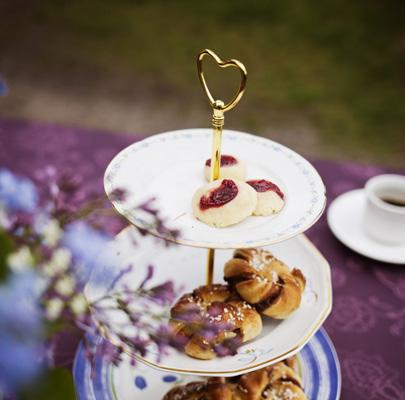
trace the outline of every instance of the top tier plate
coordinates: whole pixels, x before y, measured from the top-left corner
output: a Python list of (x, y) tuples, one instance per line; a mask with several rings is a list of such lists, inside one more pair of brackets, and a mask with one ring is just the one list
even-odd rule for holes
[(143, 212), (136, 210), (135, 206), (156, 197), (156, 206), (161, 212), (168, 226), (181, 230), (175, 241), (180, 244), (197, 247), (212, 248), (243, 248), (264, 246), (285, 240), (305, 231), (317, 221), (323, 212), (326, 203), (325, 188), (321, 178), (313, 166), (304, 158), (289, 148), (265, 138), (237, 131), (223, 130), (222, 154), (231, 154), (238, 157), (247, 164), (247, 179), (270, 179), (280, 186), (285, 194), (286, 204), (279, 214), (267, 217), (250, 217), (238, 224), (225, 228), (213, 228), (195, 219), (192, 213), (191, 200), (196, 189), (205, 183), (203, 169), (205, 162), (211, 156), (212, 134), (211, 129), (185, 129), (158, 134), (133, 144), (126, 148), (116, 155), (107, 168), (104, 178), (104, 187), (108, 196), (116, 188), (126, 189), (127, 195), (124, 202), (112, 201), (114, 207), (134, 225), (147, 230), (157, 236), (163, 236), (150, 228), (150, 224)]

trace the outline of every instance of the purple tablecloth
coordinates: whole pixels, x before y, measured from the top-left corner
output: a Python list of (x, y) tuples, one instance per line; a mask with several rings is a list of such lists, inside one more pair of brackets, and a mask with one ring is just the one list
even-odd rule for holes
[[(325, 326), (336, 347), (341, 364), (343, 381), (342, 399), (384, 400), (405, 399), (405, 266), (395, 266), (371, 260), (354, 253), (336, 240), (328, 228), (324, 215), (321, 220), (307, 234), (329, 261), (332, 269), (334, 300), (333, 310)], [(102, 175), (109, 160), (120, 150), (135, 140), (135, 136), (101, 133), (75, 128), (69, 128), (46, 124), (31, 123), (9, 120), (0, 120), (0, 167), (5, 166), (18, 173), (31, 176), (36, 169), (51, 164), (59, 168), (73, 168), (79, 170), (89, 189), (102, 191)], [(323, 178), (327, 188), (329, 202), (338, 195), (354, 188), (362, 187), (369, 177), (388, 171), (384, 168), (326, 161), (316, 160), (313, 162)], [(68, 362), (73, 356), (74, 349), (64, 355)]]

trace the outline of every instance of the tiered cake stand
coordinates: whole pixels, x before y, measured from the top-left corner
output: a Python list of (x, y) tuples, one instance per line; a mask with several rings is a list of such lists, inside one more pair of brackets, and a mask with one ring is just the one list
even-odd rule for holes
[[(317, 221), (324, 210), (326, 201), (324, 184), (314, 167), (305, 159), (287, 147), (267, 139), (242, 132), (222, 130), (224, 112), (234, 107), (242, 96), (246, 81), (246, 70), (237, 60), (223, 61), (207, 49), (198, 56), (199, 77), (213, 109), (213, 129), (189, 129), (162, 133), (133, 144), (122, 151), (112, 160), (106, 171), (104, 182), (107, 194), (111, 194), (116, 188), (126, 189), (127, 195), (124, 201), (111, 200), (114, 206), (130, 223), (159, 237), (179, 244), (166, 247), (157, 245), (154, 236), (141, 237), (132, 226), (119, 234), (115, 244), (118, 264), (124, 268), (129, 262), (137, 266), (115, 289), (137, 287), (144, 277), (149, 264), (156, 266), (154, 281), (159, 284), (168, 279), (174, 280), (186, 293), (205, 283), (223, 283), (223, 266), (236, 248), (265, 247), (290, 266), (300, 268), (308, 281), (299, 309), (286, 319), (278, 321), (263, 316), (263, 331), (259, 337), (241, 346), (236, 355), (210, 360), (196, 360), (172, 348), (162, 359), (157, 359), (154, 347), (145, 357), (135, 356), (141, 361), (151, 367), (172, 373), (209, 376), (233, 376), (261, 368), (286, 358), (298, 352), (318, 330), (331, 310), (332, 300), (330, 269), (328, 263), (303, 233)], [(219, 162), (222, 149), (225, 154), (235, 155), (246, 163), (248, 179), (269, 179), (277, 183), (285, 194), (285, 207), (279, 214), (267, 217), (250, 217), (241, 223), (225, 228), (213, 228), (195, 219), (192, 214), (191, 199), (196, 189), (204, 184), (203, 168), (205, 159), (212, 157), (212, 180), (220, 176)], [(207, 87), (202, 70), (202, 60), (205, 55), (211, 56), (220, 67), (237, 67), (241, 73), (241, 84), (237, 95), (227, 104), (213, 99)], [(174, 238), (153, 228), (147, 214), (134, 207), (155, 197), (155, 204), (169, 226), (180, 230), (180, 235)], [(126, 344), (120, 341), (119, 330), (124, 318), (117, 310), (106, 311), (114, 330), (101, 326), (103, 333), (109, 340), (126, 349)], [(93, 276), (85, 294), (91, 299), (98, 298), (103, 290), (97, 283), (101, 279)], [(133, 251), (134, 234), (138, 244), (137, 252)], [(96, 311), (94, 317), (97, 323), (98, 315)], [(102, 278), (103, 271), (97, 271)]]

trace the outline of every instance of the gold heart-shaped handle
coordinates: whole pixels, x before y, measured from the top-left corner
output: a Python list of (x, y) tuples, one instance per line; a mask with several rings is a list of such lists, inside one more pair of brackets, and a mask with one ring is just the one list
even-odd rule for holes
[[(200, 82), (205, 92), (212, 107), (223, 112), (227, 111), (235, 107), (240, 100), (243, 95), (246, 86), (247, 76), (247, 72), (245, 67), (240, 61), (233, 59), (227, 60), (223, 60), (219, 57), (212, 51), (208, 49), (205, 49), (198, 54), (197, 61), (198, 74)], [(215, 100), (212, 95), (208, 87), (204, 76), (202, 62), (203, 59), (206, 55), (211, 56), (220, 68), (224, 68), (233, 67), (239, 70), (241, 77), (239, 88), (235, 96), (228, 103), (224, 104), (224, 102), (220, 100)]]

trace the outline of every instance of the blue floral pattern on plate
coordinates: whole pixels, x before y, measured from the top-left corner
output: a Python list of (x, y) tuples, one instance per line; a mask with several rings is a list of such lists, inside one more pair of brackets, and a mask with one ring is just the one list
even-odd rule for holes
[(170, 383), (175, 382), (179, 379), (176, 376), (172, 375), (166, 375), (162, 377), (163, 382)]
[[(115, 367), (105, 361), (100, 356), (95, 362), (95, 378), (91, 378), (91, 366), (85, 356), (84, 347), (80, 346), (76, 354), (73, 372), (78, 400), (146, 400), (162, 398), (165, 393), (176, 385), (198, 380), (198, 378), (192, 376), (173, 374), (156, 370), (139, 363), (134, 367), (130, 367), (129, 363), (120, 367)], [(334, 347), (323, 328), (322, 327), (299, 353), (299, 359), (305, 391), (310, 400), (339, 400), (341, 385), (340, 365)], [(260, 351), (249, 354), (249, 358), (259, 356)], [(133, 376), (133, 382), (127, 380), (127, 376)]]
[(139, 389), (142, 390), (146, 389), (147, 385), (146, 379), (142, 376), (136, 376), (134, 382), (135, 382), (135, 386)]

